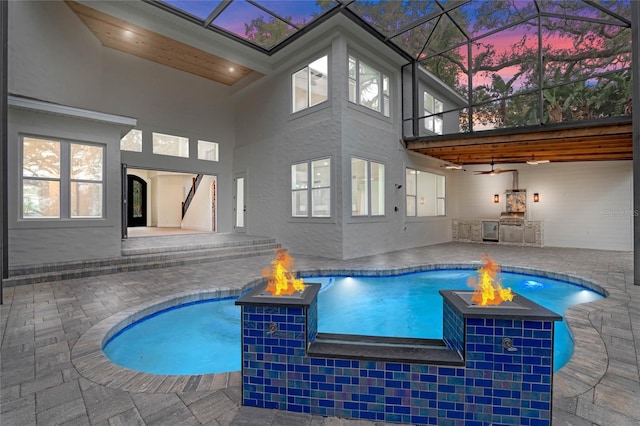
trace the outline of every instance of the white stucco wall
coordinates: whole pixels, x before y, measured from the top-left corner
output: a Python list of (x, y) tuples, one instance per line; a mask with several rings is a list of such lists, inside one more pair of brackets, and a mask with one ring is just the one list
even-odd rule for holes
[[(8, 138), (9, 178), (7, 183), (9, 212), (8, 217), (9, 265), (45, 264), (76, 260), (119, 256), (121, 247), (120, 185), (119, 141), (122, 127), (83, 119), (66, 117), (53, 114), (10, 108), (8, 116)], [(104, 147), (105, 161), (103, 219), (50, 219), (25, 220), (20, 218), (21, 194), (21, 159), (20, 155), (22, 135), (37, 136), (98, 144)]]
[[(291, 114), (291, 73), (328, 52), (330, 63), (334, 57), (332, 39), (325, 38), (312, 50), (306, 49), (292, 55), (288, 61), (282, 64), (274, 75), (264, 78), (249, 89), (237, 95), (237, 114), (236, 118), (237, 146), (234, 156), (234, 173), (245, 172), (247, 185), (246, 232), (250, 234), (275, 236), (290, 252), (301, 254), (312, 254), (329, 257), (342, 257), (339, 200), (336, 195), (339, 180), (340, 144), (340, 117), (330, 92), (328, 101), (296, 114)], [(291, 164), (327, 157), (332, 160), (332, 218), (291, 218)], [(330, 72), (330, 87), (335, 90), (335, 81)]]
[(102, 73), (102, 56), (100, 43), (63, 1), (9, 1), (8, 34), (8, 89), (10, 93), (61, 104), (90, 109), (96, 109), (96, 103), (102, 96), (102, 88), (99, 83)]
[[(633, 249), (632, 237), (633, 221), (632, 192), (632, 161), (613, 161), (608, 162), (551, 163), (534, 166), (523, 164), (501, 164), (495, 168), (519, 170), (519, 188), (527, 190), (527, 217), (531, 220), (544, 221), (544, 246), (571, 247), (628, 251)], [(456, 172), (458, 215), (459, 219), (496, 219), (505, 208), (504, 191), (512, 186), (512, 172), (493, 176), (473, 174), (473, 170), (489, 170), (485, 167), (467, 167), (467, 172)], [(540, 193), (540, 200), (537, 204), (531, 201), (534, 192)], [(493, 203), (493, 194), (500, 194), (500, 204)]]

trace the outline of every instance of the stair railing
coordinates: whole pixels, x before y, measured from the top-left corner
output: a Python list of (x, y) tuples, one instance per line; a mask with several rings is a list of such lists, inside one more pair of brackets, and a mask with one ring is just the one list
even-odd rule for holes
[(192, 184), (189, 192), (184, 202), (182, 202), (182, 218), (183, 220), (187, 211), (199, 185), (203, 177), (203, 174), (197, 174), (197, 176), (192, 178)]

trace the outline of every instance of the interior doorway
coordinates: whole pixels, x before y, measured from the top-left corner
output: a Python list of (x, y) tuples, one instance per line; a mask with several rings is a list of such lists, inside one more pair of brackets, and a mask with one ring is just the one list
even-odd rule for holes
[(128, 237), (159, 235), (177, 235), (187, 233), (209, 233), (217, 231), (217, 179), (215, 175), (146, 169), (140, 169), (129, 166), (125, 170), (126, 194), (126, 203), (123, 207), (123, 220), (126, 219), (126, 226)]

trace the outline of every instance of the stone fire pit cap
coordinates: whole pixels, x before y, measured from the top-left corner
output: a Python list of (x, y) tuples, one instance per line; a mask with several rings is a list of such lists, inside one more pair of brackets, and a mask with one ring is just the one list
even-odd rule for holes
[(562, 316), (538, 304), (523, 296), (516, 293), (513, 300), (502, 305), (480, 306), (474, 304), (470, 304), (470, 297), (473, 291), (450, 290), (440, 290), (439, 292), (444, 299), (466, 318), (470, 317), (477, 318), (493, 318), (510, 319), (533, 320), (562, 321)]
[(256, 286), (237, 300), (234, 305), (271, 306), (304, 307), (309, 307), (317, 295), (321, 288), (321, 284), (315, 283), (305, 283), (305, 288), (302, 292), (297, 292), (291, 295), (286, 295), (276, 296), (272, 295), (266, 291), (267, 283)]

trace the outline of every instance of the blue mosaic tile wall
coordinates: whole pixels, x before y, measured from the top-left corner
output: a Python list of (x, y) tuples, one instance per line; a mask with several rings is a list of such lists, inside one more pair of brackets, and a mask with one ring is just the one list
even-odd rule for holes
[[(317, 305), (315, 301), (309, 308), (249, 306), (242, 306), (243, 348), (243, 405), (323, 415), (389, 422), (418, 424), (485, 425), (489, 424), (550, 425), (551, 411), (552, 346), (553, 322), (470, 318), (464, 319), (445, 304), (445, 336), (452, 336), (449, 340), (455, 349), (464, 347), (465, 367), (454, 367), (390, 362), (312, 357), (305, 356), (308, 343), (314, 339), (317, 332)], [(502, 348), (503, 337), (511, 337), (515, 351)]]
[(464, 356), (464, 320), (461, 314), (456, 310), (444, 299), (443, 310), (443, 339), (449, 348), (455, 350)]
[[(473, 420), (505, 424), (527, 425), (550, 424), (553, 363), (553, 321), (541, 321), (506, 319), (468, 318), (466, 322), (466, 335), (465, 356), (467, 394), (465, 411), (474, 413)], [(504, 338), (511, 339), (513, 347), (509, 350), (503, 347)]]

